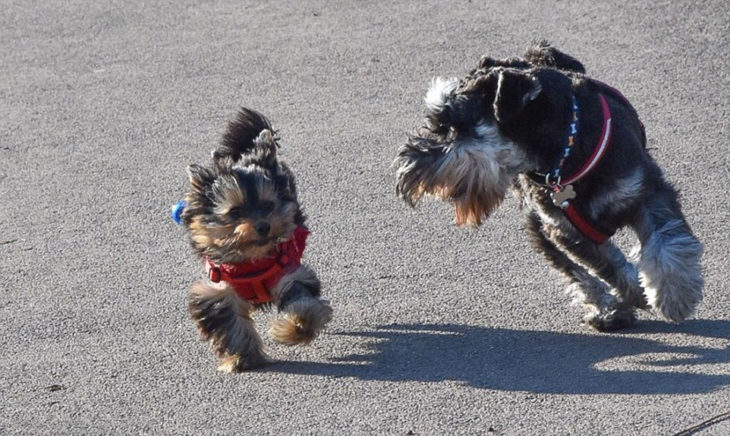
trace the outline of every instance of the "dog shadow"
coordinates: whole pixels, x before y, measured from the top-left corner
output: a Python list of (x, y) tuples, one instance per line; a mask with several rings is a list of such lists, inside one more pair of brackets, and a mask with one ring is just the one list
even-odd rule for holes
[(449, 324), (396, 324), (380, 326), (371, 331), (333, 333), (337, 335), (367, 339), (366, 352), (338, 357), (327, 363), (295, 361), (281, 362), (270, 369), (277, 372), (353, 378), (372, 381), (411, 381), (428, 382), (457, 381), (476, 388), (539, 393), (587, 394), (660, 394), (708, 392), (730, 384), (730, 375), (725, 368), (719, 370), (717, 365), (730, 363), (730, 347), (723, 343), (724, 348), (667, 345), (657, 340), (632, 337), (632, 334), (647, 333), (678, 334), (730, 340), (730, 321), (695, 320), (679, 325), (673, 325), (656, 321), (646, 321), (617, 335), (595, 333), (577, 334), (481, 327)]

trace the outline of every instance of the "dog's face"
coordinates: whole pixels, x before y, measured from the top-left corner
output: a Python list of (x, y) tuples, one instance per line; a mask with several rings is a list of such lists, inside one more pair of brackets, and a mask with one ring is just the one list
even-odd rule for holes
[(270, 131), (266, 129), (257, 139), (257, 147), (252, 154), (243, 156), (239, 161), (219, 160), (213, 169), (191, 164), (188, 169), (190, 189), (186, 196), (186, 206), (182, 215), (182, 221), (190, 233), (193, 248), (202, 256), (216, 262), (232, 263), (266, 257), (271, 254), (278, 244), (290, 238), (301, 216), (300, 206), (297, 200), (293, 176), (288, 169), (276, 160), (276, 145)]
[(498, 207), (518, 174), (535, 168), (536, 164), (527, 152), (510, 139), (507, 134), (511, 127), (521, 123), (525, 110), (542, 95), (542, 86), (537, 78), (522, 70), (498, 67), (476, 71), (462, 81), (455, 79), (435, 79), (426, 95), (426, 121), (399, 151), (394, 164), (397, 169), (397, 194), (413, 207), (425, 195), (431, 195), (452, 203), (455, 209), (455, 222), (459, 225), (478, 225)]

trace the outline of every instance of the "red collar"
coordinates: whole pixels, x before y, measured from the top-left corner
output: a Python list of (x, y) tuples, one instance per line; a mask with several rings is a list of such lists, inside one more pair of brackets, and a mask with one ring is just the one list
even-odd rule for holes
[(297, 268), (301, 263), (301, 258), (306, 245), (306, 239), (310, 232), (306, 227), (301, 226), (296, 228), (291, 238), (279, 245), (271, 257), (251, 261), (217, 264), (206, 259), (205, 265), (208, 276), (211, 281), (217, 283), (222, 281), (231, 285), (240, 297), (255, 304), (267, 303), (273, 300), (270, 291), (280, 280), (283, 276)]

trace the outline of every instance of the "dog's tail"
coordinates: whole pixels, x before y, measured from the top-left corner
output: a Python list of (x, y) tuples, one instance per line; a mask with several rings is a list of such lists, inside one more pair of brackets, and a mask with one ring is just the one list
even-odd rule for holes
[(228, 127), (221, 141), (221, 145), (214, 151), (212, 157), (216, 164), (223, 162), (235, 162), (239, 160), (242, 155), (250, 153), (259, 145), (258, 139), (262, 132), (268, 131), (267, 137), (273, 138), (274, 133), (271, 125), (268, 119), (260, 113), (254, 110), (242, 107), (233, 121), (229, 122)]

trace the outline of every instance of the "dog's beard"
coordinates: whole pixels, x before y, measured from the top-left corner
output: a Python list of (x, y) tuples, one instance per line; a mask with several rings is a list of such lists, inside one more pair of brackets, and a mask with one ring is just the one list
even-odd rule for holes
[(430, 195), (452, 203), (455, 210), (455, 224), (462, 225), (478, 226), (500, 205), (512, 183), (520, 172), (526, 170), (528, 166), (526, 155), (511, 142), (502, 137), (494, 126), (480, 124), (476, 129), (476, 136), (464, 139), (458, 139), (450, 143), (441, 143), (436, 135), (430, 135), (424, 130), (420, 131), (425, 134), (412, 136), (407, 144), (400, 149), (394, 164), (397, 168), (397, 184), (396, 188), (398, 195), (414, 207), (424, 195)]

